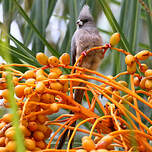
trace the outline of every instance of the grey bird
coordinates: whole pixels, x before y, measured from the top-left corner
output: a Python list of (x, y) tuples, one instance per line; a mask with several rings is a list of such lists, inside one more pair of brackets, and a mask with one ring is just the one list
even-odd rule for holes
[[(71, 43), (71, 57), (72, 65), (74, 65), (77, 60), (81, 54), (81, 53), (85, 52), (89, 49), (93, 47), (100, 46), (102, 45), (102, 39), (95, 24), (92, 16), (90, 12), (89, 7), (88, 5), (84, 5), (79, 15), (78, 19), (76, 23), (77, 25), (77, 29), (73, 35)], [(96, 71), (100, 64), (104, 56), (103, 50), (96, 50), (89, 53), (85, 56), (84, 56), (82, 61), (80, 62), (78, 66), (86, 68), (91, 70), (95, 70)], [(81, 104), (83, 98), (84, 90), (80, 89), (76, 89), (74, 92), (74, 100)], [(60, 142), (58, 146), (58, 148), (61, 148), (63, 145), (65, 140), (68, 133), (68, 129), (62, 137)], [(85, 84), (84, 83), (80, 83), (79, 86), (85, 86)], [(75, 122), (71, 125), (74, 127), (75, 126)], [(69, 136), (71, 136), (72, 132), (71, 131)]]

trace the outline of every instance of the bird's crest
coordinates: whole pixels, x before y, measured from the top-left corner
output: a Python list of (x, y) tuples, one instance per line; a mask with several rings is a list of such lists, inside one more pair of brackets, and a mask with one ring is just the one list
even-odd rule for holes
[(93, 18), (90, 12), (89, 6), (88, 5), (84, 5), (80, 12), (79, 17), (79, 19), (88, 19), (93, 20)]

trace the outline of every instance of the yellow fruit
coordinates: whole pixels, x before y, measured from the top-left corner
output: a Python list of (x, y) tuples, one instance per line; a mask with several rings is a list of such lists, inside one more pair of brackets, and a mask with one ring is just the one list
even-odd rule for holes
[(69, 65), (70, 63), (70, 55), (67, 53), (66, 53), (62, 54), (62, 55), (59, 60), (60, 60), (60, 63), (65, 65)]
[(134, 62), (131, 66), (127, 65), (127, 70), (129, 74), (132, 74), (136, 72), (136, 62)]
[(8, 123), (12, 122), (13, 115), (9, 113), (5, 114), (4, 114), (2, 118), (4, 122)]
[(12, 127), (8, 128), (5, 132), (5, 136), (10, 140), (13, 140), (15, 135), (15, 131), (14, 127)]
[(0, 147), (0, 152), (7, 152), (7, 151), (6, 147)]
[(50, 72), (48, 76), (49, 79), (56, 79), (60, 76), (55, 72)]
[(101, 140), (100, 140), (96, 146), (97, 149), (102, 149), (107, 148), (107, 146), (111, 144), (113, 141), (114, 137), (109, 135), (104, 136)]
[(7, 100), (9, 99), (9, 93), (8, 89), (4, 89), (1, 94), (2, 97)]
[[(106, 86), (104, 92), (109, 95), (111, 95), (111, 93), (109, 93), (113, 91), (113, 88), (111, 86), (107, 86), (107, 87)], [(109, 91), (110, 91), (110, 92)]]
[(134, 84), (135, 86), (139, 86), (140, 82), (140, 81), (138, 77), (134, 77)]
[(36, 80), (34, 78), (30, 78), (25, 81), (26, 85), (29, 85), (30, 86), (35, 84)]
[[(120, 96), (120, 92), (119, 91), (114, 91), (112, 92), (112, 98), (118, 102), (120, 101), (120, 98), (118, 97), (117, 96)], [(116, 95), (118, 95), (116, 96)]]
[(61, 91), (63, 90), (63, 85), (61, 83), (57, 82), (51, 82), (50, 84), (50, 88), (54, 90)]
[(145, 50), (141, 51), (134, 56), (139, 60), (144, 60), (148, 59), (149, 55), (150, 57), (150, 52), (148, 50)]
[(24, 95), (28, 95), (32, 93), (33, 91), (32, 87), (26, 87), (24, 90)]
[(36, 89), (35, 87), (36, 92), (41, 93), (43, 93), (46, 88), (43, 82), (39, 81), (41, 82), (38, 82), (36, 85)]
[(35, 149), (36, 145), (35, 141), (31, 139), (26, 138), (24, 142), (25, 143), (25, 147), (29, 150), (33, 151)]
[(40, 69), (36, 71), (36, 80), (39, 81), (46, 80), (46, 78), (44, 74), (44, 71), (41, 69)]
[(15, 152), (16, 150), (16, 142), (14, 141), (9, 141), (6, 146), (7, 152)]
[(92, 139), (85, 136), (82, 138), (82, 146), (85, 150), (90, 151), (94, 149), (95, 149), (95, 144), (93, 140)]
[(48, 103), (54, 103), (55, 102), (55, 98), (54, 95), (47, 93), (43, 93), (45, 94), (42, 94), (40, 98), (41, 100), (41, 102)]
[(38, 124), (34, 121), (28, 123), (28, 127), (30, 131), (34, 131), (38, 129)]
[(43, 132), (39, 131), (34, 131), (33, 136), (36, 141), (39, 141), (43, 140), (45, 136), (44, 136)]
[(63, 86), (63, 92), (66, 93), (68, 91), (69, 85), (67, 81)]
[(31, 136), (31, 134), (30, 130), (27, 129), (24, 125), (20, 125), (19, 127), (23, 133), (25, 137), (27, 137)]
[(64, 80), (62, 79), (67, 79), (68, 78), (67, 75), (62, 75), (59, 77), (59, 81), (61, 84), (65, 84), (68, 80)]
[(15, 87), (18, 83), (19, 79), (18, 78), (14, 76), (12, 79), (12, 80), (14, 84)]
[(152, 88), (152, 80), (147, 79), (145, 82), (145, 88), (149, 90), (151, 90)]
[(149, 67), (145, 64), (141, 64), (141, 66), (139, 66), (139, 70), (144, 73), (145, 73), (145, 72), (148, 68)]
[(128, 83), (125, 81), (121, 81), (123, 80), (119, 81), (118, 82), (118, 83), (126, 87), (128, 87)]
[(112, 47), (118, 44), (120, 40), (120, 34), (119, 33), (115, 33), (111, 36), (110, 41), (110, 43)]
[(36, 75), (34, 71), (33, 70), (29, 70), (27, 71), (23, 74), (23, 78), (27, 79), (31, 78), (35, 78)]
[(135, 61), (135, 57), (132, 55), (127, 55), (125, 58), (125, 63), (129, 66), (131, 66)]
[(147, 78), (143, 77), (140, 82), (139, 86), (141, 87), (139, 88), (145, 89), (145, 83), (146, 79)]
[(57, 57), (53, 56), (49, 57), (48, 61), (49, 65), (53, 67), (57, 67), (59, 63), (59, 59)]
[(24, 90), (26, 87), (26, 85), (17, 85), (15, 88), (15, 93), (17, 97), (22, 98), (20, 97), (24, 96)]
[(62, 73), (62, 72), (60, 68), (56, 67), (53, 68), (52, 69), (51, 67), (50, 72), (54, 72), (57, 73), (58, 77), (63, 74)]
[(38, 62), (42, 65), (48, 65), (48, 57), (43, 53), (40, 52), (36, 54), (36, 58)]
[(42, 115), (37, 115), (37, 119), (39, 122), (39, 123), (43, 124), (44, 122), (48, 120), (48, 118), (44, 115), (40, 114)]
[(152, 76), (152, 69), (147, 69), (144, 74), (145, 74), (145, 77)]
[(45, 149), (46, 147), (46, 143), (42, 140), (40, 141), (36, 141), (36, 146), (42, 149)]
[(50, 111), (53, 113), (57, 113), (59, 110), (60, 109), (57, 103), (54, 103), (50, 105)]
[(5, 137), (0, 137), (0, 147), (4, 147), (5, 145)]

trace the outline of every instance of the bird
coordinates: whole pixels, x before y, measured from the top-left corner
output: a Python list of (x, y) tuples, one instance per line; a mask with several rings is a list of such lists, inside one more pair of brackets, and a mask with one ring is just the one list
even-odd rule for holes
[[(84, 53), (85, 54), (81, 62), (78, 63), (78, 66), (81, 67), (96, 71), (98, 67), (99, 67), (104, 56), (103, 50), (98, 50), (92, 51), (86, 54), (87, 50), (93, 47), (101, 46), (102, 44), (102, 37), (101, 37), (90, 12), (90, 9), (88, 5), (84, 5), (80, 12), (78, 19), (76, 23), (77, 24), (77, 28), (72, 37), (71, 44), (71, 62), (73, 66), (75, 63), (81, 55), (82, 54)], [(74, 100), (80, 104), (81, 104), (83, 98), (84, 92), (84, 90), (80, 89), (75, 89), (74, 94)], [(58, 146), (58, 149), (60, 149), (63, 145), (68, 134), (68, 130), (67, 130), (62, 137)], [(81, 83), (80, 82), (79, 86), (83, 87), (87, 85), (83, 83)], [(76, 122), (71, 125), (71, 126), (75, 127)], [(71, 136), (72, 132), (72, 130), (69, 135), (69, 137)], [(72, 114), (72, 112), (69, 113)]]

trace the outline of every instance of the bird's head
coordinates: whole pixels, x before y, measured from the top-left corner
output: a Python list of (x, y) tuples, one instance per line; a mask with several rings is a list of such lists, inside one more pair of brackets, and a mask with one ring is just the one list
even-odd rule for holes
[(81, 11), (80, 12), (78, 19), (76, 23), (77, 24), (79, 28), (84, 27), (86, 25), (94, 23), (93, 20), (93, 18), (90, 12), (89, 7), (88, 5), (84, 5)]

